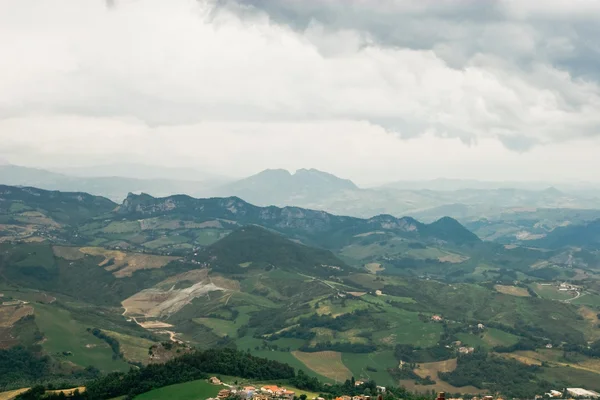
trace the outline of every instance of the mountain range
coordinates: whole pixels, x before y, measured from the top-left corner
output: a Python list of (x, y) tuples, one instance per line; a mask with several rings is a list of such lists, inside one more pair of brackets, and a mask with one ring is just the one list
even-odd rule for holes
[[(51, 191), (29, 187), (0, 186), (0, 352), (8, 360), (50, 361), (40, 377), (83, 384), (89, 372), (108, 373), (159, 362), (152, 358), (157, 353), (163, 361), (190, 348), (233, 347), (260, 357), (287, 363), (326, 383), (342, 379), (374, 379), (385, 386), (401, 383), (409, 387), (483, 393), (494, 389), (511, 394), (534, 394), (547, 385), (574, 385), (600, 389), (593, 348), (600, 343), (594, 311), (600, 302), (600, 261), (593, 247), (572, 248), (570, 239), (554, 247), (536, 248), (483, 241), (454, 218), (443, 217), (431, 223), (384, 214), (366, 218), (343, 216), (298, 207), (256, 206), (237, 197), (195, 198), (180, 194), (159, 198), (146, 194), (130, 194), (120, 203), (86, 193)], [(423, 370), (444, 364), (448, 373), (437, 371), (426, 380)], [(512, 358), (522, 356), (541, 365), (534, 370)], [(473, 367), (488, 372), (465, 381), (464, 377)], [(572, 282), (574, 289), (559, 291), (559, 283)], [(460, 355), (471, 348), (478, 349), (472, 357)], [(0, 377), (0, 389), (12, 382)], [(23, 378), (20, 385), (30, 385), (32, 378)], [(519, 380), (508, 370), (527, 377)]]
[[(285, 170), (266, 170), (255, 175), (237, 181), (229, 182), (202, 174), (204, 180), (165, 179), (174, 175), (189, 178), (196, 177), (194, 170), (160, 170), (132, 165), (98, 167), (76, 171), (71, 170), (69, 175), (42, 170), (9, 165), (0, 166), (0, 184), (34, 186), (50, 190), (81, 191), (106, 197), (118, 202), (122, 201), (129, 192), (149, 194), (160, 197), (176, 194), (185, 194), (195, 197), (224, 197), (237, 196), (259, 206), (295, 206), (326, 211), (334, 214), (368, 218), (382, 213), (396, 216), (411, 215), (422, 220), (431, 222), (448, 215), (466, 224), (482, 218), (495, 218), (501, 214), (526, 211), (535, 212), (539, 209), (597, 209), (598, 199), (589, 195), (580, 195), (577, 190), (565, 191), (551, 187), (541, 188), (506, 188), (505, 184), (444, 180), (408, 184), (398, 183), (370, 189), (360, 188), (351, 181), (314, 169), (301, 169), (292, 174)], [(159, 176), (163, 178), (146, 179), (150, 176)], [(110, 176), (118, 172), (121, 176)]]

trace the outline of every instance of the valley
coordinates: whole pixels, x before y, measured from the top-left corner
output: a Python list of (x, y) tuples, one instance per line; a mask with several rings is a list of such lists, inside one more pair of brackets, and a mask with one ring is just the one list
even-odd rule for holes
[[(289, 365), (325, 383), (336, 384), (352, 377), (389, 386), (403, 385), (416, 392), (439, 391), (473, 394), (511, 390), (514, 395), (538, 392), (545, 385), (577, 385), (600, 391), (590, 374), (600, 378), (599, 356), (600, 266), (597, 248), (589, 239), (575, 248), (572, 239), (537, 247), (482, 240), (457, 221), (447, 217), (426, 224), (412, 218), (381, 215), (364, 219), (293, 207), (257, 207), (238, 198), (195, 199), (184, 195), (164, 198), (130, 194), (121, 205), (89, 195), (45, 191), (31, 188), (1, 187), (0, 198), (0, 302), (0, 348), (8, 352), (20, 347), (28, 354), (47, 357), (38, 375), (0, 381), (2, 390), (18, 389), (30, 381), (66, 379), (76, 385), (102, 374), (165, 361), (192, 348), (205, 349), (220, 347), (234, 348)], [(490, 376), (508, 367), (532, 374), (530, 383), (517, 382), (517, 377), (463, 379), (463, 374), (475, 364), (490, 366)]]

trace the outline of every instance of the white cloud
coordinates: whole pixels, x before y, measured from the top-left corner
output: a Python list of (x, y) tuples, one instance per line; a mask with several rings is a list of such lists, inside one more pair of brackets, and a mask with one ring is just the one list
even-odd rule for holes
[[(444, 138), (428, 133), (418, 138), (399, 140), (381, 128), (366, 122), (348, 121), (286, 122), (206, 122), (192, 125), (151, 127), (139, 121), (70, 116), (30, 116), (0, 121), (0, 141), (9, 152), (19, 154), (19, 161), (29, 165), (40, 165), (40, 160), (51, 166), (94, 165), (106, 163), (107, 159), (174, 166), (192, 166), (231, 176), (243, 177), (267, 168), (284, 168), (292, 170), (310, 166), (353, 179), (362, 184), (377, 183), (401, 179), (432, 179), (440, 176), (489, 180), (538, 180), (561, 181), (573, 178), (596, 181), (599, 164), (597, 156), (598, 142), (590, 139), (538, 147), (527, 153), (521, 154), (508, 150), (499, 142), (490, 138), (479, 139), (476, 145), (469, 145), (456, 138)], [(13, 135), (16, 130), (22, 134)]]
[[(573, 52), (574, 41), (559, 35), (548, 41), (523, 20), (544, 10), (502, 2), (501, 10), (515, 19), (477, 26), (482, 35), (465, 40), (474, 27), (462, 28), (447, 20), (449, 42), (440, 42), (429, 49), (416, 46), (387, 46), (373, 40), (372, 33), (351, 26), (339, 28), (314, 19), (304, 30), (276, 23), (265, 13), (237, 14), (226, 8), (216, 12), (205, 2), (193, 0), (117, 0), (117, 8), (108, 11), (102, 1), (40, 1), (0, 0), (0, 51), (5, 61), (0, 68), (0, 155), (16, 163), (58, 164), (67, 159), (80, 163), (128, 159), (201, 166), (225, 174), (244, 175), (269, 167), (317, 167), (362, 180), (406, 178), (406, 171), (414, 168), (422, 177), (479, 174), (479, 178), (541, 177), (558, 172), (578, 176), (577, 168), (551, 165), (539, 168), (550, 155), (578, 167), (593, 159), (563, 156), (565, 151), (585, 152), (599, 147), (593, 138), (598, 135), (600, 124), (600, 87), (596, 81), (580, 79), (532, 54), (542, 45), (567, 55)], [(393, 4), (410, 13), (426, 16), (432, 5), (404, 1)], [(448, 6), (434, 15), (454, 12)], [(489, 45), (489, 52), (472, 51)], [(518, 60), (533, 58), (525, 67)]]

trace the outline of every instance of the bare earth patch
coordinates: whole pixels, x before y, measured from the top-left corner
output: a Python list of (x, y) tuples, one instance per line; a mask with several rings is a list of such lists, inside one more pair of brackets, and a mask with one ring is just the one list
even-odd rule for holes
[(328, 378), (340, 381), (344, 381), (345, 379), (349, 379), (352, 375), (351, 371), (343, 364), (341, 357), (341, 353), (338, 352), (328, 351), (309, 353), (295, 351), (291, 353), (310, 369), (319, 374)]
[(33, 314), (34, 310), (32, 306), (26, 305), (18, 305), (4, 306), (0, 305), (0, 327), (7, 328), (11, 327), (18, 321), (25, 316)]
[(148, 254), (132, 253), (116, 250), (110, 250), (99, 247), (84, 247), (80, 248), (61, 246), (55, 246), (53, 249), (56, 256), (73, 261), (78, 260), (88, 255), (101, 257), (105, 258), (98, 265), (109, 271), (112, 271), (114, 276), (118, 278), (129, 277), (137, 270), (162, 268), (170, 262), (179, 259), (179, 257), (150, 255)]
[(494, 287), (496, 291), (505, 294), (520, 297), (530, 297), (530, 295), (526, 288), (523, 288), (514, 286), (500, 285), (495, 285)]
[(579, 314), (588, 321), (595, 325), (599, 323), (600, 323), (600, 321), (598, 318), (598, 313), (590, 308), (586, 306), (583, 306), (578, 309)]
[(529, 365), (534, 365), (541, 366), (543, 362), (539, 360), (535, 355), (535, 352), (530, 352), (534, 354), (529, 354), (521, 352), (517, 353), (498, 353), (498, 355), (504, 358), (508, 358), (516, 360), (524, 364)]
[[(138, 293), (123, 301), (122, 305), (125, 309), (124, 316), (142, 316), (148, 318), (154, 318), (167, 317), (177, 312), (196, 298), (204, 296), (215, 291), (235, 291), (239, 290), (239, 282), (234, 281), (218, 276), (212, 277), (208, 276), (207, 270), (193, 270), (171, 277), (152, 288), (146, 289)], [(186, 280), (193, 284), (188, 287), (180, 289), (175, 289), (175, 283)]]
[(0, 393), (0, 400), (11, 400), (15, 399), (18, 395), (25, 392), (29, 390), (29, 388), (21, 388), (23, 389), (19, 389)]
[(348, 292), (348, 294), (349, 294), (356, 297), (361, 297), (365, 295), (367, 293), (365, 292)]

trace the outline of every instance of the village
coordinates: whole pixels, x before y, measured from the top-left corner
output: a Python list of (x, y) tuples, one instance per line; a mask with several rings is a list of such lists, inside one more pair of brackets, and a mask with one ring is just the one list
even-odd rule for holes
[[(305, 400), (309, 397), (305, 395), (296, 396), (296, 392), (287, 388), (274, 385), (253, 386), (249, 385), (230, 385), (223, 382), (218, 377), (212, 377), (207, 381), (214, 385), (221, 385), (227, 387), (220, 390), (216, 398), (210, 398), (207, 400), (222, 400), (230, 398), (262, 400), (270, 400), (279, 399), (286, 400), (301, 399)], [(344, 396), (336, 397), (335, 400), (370, 400), (378, 396), (362, 395), (349, 396), (345, 395)], [(382, 386), (376, 386), (378, 395), (386, 394), (386, 388)], [(366, 383), (357, 379), (354, 386), (359, 387)], [(309, 400), (326, 400), (322, 397), (316, 397)]]
[[(304, 394), (297, 396), (296, 392), (287, 388), (274, 385), (234, 385), (226, 384), (216, 377), (212, 377), (207, 380), (213, 385), (225, 386), (225, 388), (221, 389), (215, 398), (209, 398), (206, 400), (222, 400), (235, 398), (249, 400), (292, 400), (296, 399), (307, 400), (327, 400), (322, 397), (315, 397), (310, 399)], [(535, 396), (535, 400), (544, 399), (566, 399), (564, 400), (600, 399), (600, 394), (594, 391), (581, 388), (566, 388), (562, 391), (552, 390), (542, 395)], [(372, 395), (353, 395), (355, 396), (344, 395), (331, 399), (333, 400), (370, 400), (374, 399), (381, 400), (386, 392), (386, 388), (382, 386), (377, 386), (377, 393)], [(504, 400), (504, 398), (499, 396), (463, 397), (451, 397), (447, 398), (445, 392), (440, 392), (435, 400)], [(364, 381), (358, 380), (353, 384), (357, 387), (364, 385)]]

